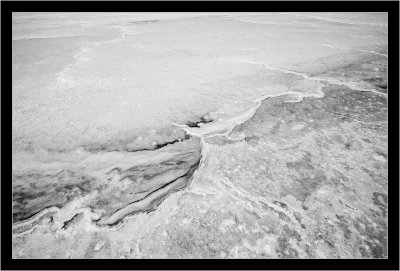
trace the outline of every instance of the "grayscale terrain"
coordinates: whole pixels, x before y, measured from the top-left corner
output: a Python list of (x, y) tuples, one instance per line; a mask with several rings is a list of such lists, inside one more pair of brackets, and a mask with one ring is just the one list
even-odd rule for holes
[(387, 258), (388, 172), (387, 14), (383, 13), (13, 13), (12, 44), (12, 170), (13, 212), (12, 253), (15, 258)]

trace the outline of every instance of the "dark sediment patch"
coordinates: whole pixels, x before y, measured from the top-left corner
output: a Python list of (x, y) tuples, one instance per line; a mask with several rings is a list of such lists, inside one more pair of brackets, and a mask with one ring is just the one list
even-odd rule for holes
[[(119, 166), (117, 160), (111, 169), (104, 171), (98, 170), (94, 172), (89, 169), (83, 169), (79, 166), (64, 169), (58, 172), (43, 171), (37, 170), (32, 172), (14, 173), (13, 180), (13, 222), (17, 223), (28, 219), (43, 210), (53, 206), (61, 208), (75, 199), (97, 191), (97, 195), (86, 202), (85, 206), (91, 207), (96, 213), (101, 213), (100, 222), (106, 221), (115, 213), (134, 203), (139, 206), (134, 212), (148, 211), (153, 209), (170, 193), (186, 186), (199, 163), (201, 158), (201, 148), (200, 141), (195, 138), (182, 141), (178, 140), (168, 143), (156, 150), (124, 153), (129, 157), (138, 155), (142, 160), (127, 167), (123, 157), (120, 162), (124, 166)], [(67, 221), (63, 228), (68, 228), (71, 223), (76, 220), (74, 216), (71, 221)], [(94, 161), (104, 154), (95, 153)], [(119, 222), (128, 212), (124, 215), (119, 217)], [(104, 152), (105, 158), (108, 153)]]
[(186, 122), (186, 125), (192, 128), (197, 127), (201, 127), (201, 125), (212, 122), (214, 120), (207, 116), (201, 116), (199, 120), (192, 122), (194, 121), (190, 121)]
[(62, 170), (62, 171), (54, 174), (43, 172), (30, 172), (13, 176), (13, 224), (30, 218), (44, 209), (54, 206), (61, 208), (76, 197), (85, 195), (99, 187), (98, 181), (93, 177), (68, 170)]
[(61, 229), (64, 229), (65, 230), (76, 224), (83, 218), (83, 214), (81, 213), (79, 213), (75, 215), (69, 220), (64, 222), (64, 224)]
[(133, 21), (127, 22), (130, 24), (141, 24), (156, 23), (161, 21), (159, 20), (144, 20), (140, 21)]
[(107, 152), (117, 151), (118, 152), (127, 152), (150, 151), (159, 149), (171, 144), (181, 141), (190, 139), (190, 136), (185, 133), (182, 129), (174, 127), (168, 126), (163, 127), (165, 128), (161, 128), (155, 131), (156, 130), (135, 131), (136, 136), (130, 135), (124, 135), (126, 134), (117, 135), (110, 139), (104, 142), (91, 142), (80, 145), (84, 151), (92, 153)]
[[(171, 144), (174, 144), (181, 141), (182, 140), (184, 139), (178, 139), (176, 140), (175, 140), (171, 142), (159, 143), (156, 144), (154, 150), (156, 150), (164, 147)], [(186, 139), (190, 138), (188, 137), (184, 138)]]
[(279, 201), (274, 201), (273, 203), (281, 207), (281, 208), (285, 208), (283, 209), (287, 208), (287, 204), (284, 203)]
[(294, 183), (283, 192), (282, 191), (281, 196), (292, 195), (299, 201), (304, 202), (313, 192), (318, 190), (319, 187), (325, 183), (328, 179), (323, 171), (315, 168), (311, 160), (311, 153), (306, 153), (302, 158), (292, 162), (287, 162), (287, 167), (297, 173), (297, 177), (293, 177)]
[[(103, 214), (99, 224), (105, 223), (115, 213), (130, 205), (135, 204), (141, 207), (135, 208), (134, 212), (139, 212), (153, 209), (162, 198), (171, 191), (169, 188), (175, 191), (173, 183), (183, 183), (179, 187), (185, 186), (197, 167), (201, 158), (199, 143), (193, 143), (184, 148), (178, 150), (178, 153), (174, 153), (165, 160), (155, 164), (143, 164), (131, 167), (114, 175), (115, 179), (108, 184), (106, 188), (102, 190), (100, 196), (89, 205), (92, 209), (100, 211)], [(123, 216), (114, 221), (109, 224), (115, 224), (123, 218)], [(147, 204), (143, 203), (148, 200)]]
[(327, 178), (323, 171), (320, 170), (308, 175), (301, 178), (295, 179), (295, 183), (280, 193), (283, 196), (292, 195), (301, 202), (305, 202), (309, 196), (319, 189), (327, 180)]
[[(173, 179), (169, 176), (163, 176), (164, 178), (163, 182), (156, 183), (149, 189), (144, 191), (144, 193), (138, 191), (136, 195), (140, 195), (140, 199), (132, 202), (128, 201), (123, 202), (118, 200), (117, 205), (107, 202), (109, 204), (106, 206), (112, 206), (114, 209), (108, 209), (107, 211), (97, 223), (100, 225), (114, 225), (119, 223), (125, 216), (141, 212), (149, 212), (154, 210), (169, 194), (180, 190), (187, 186), (193, 174), (197, 168), (200, 162), (200, 158), (195, 164), (191, 165), (186, 173), (181, 176), (177, 178)], [(165, 181), (169, 181), (165, 184), (164, 183)]]
[(387, 80), (381, 77), (373, 77), (371, 78), (363, 79), (364, 81), (373, 85), (380, 89), (381, 92), (386, 93), (387, 93)]

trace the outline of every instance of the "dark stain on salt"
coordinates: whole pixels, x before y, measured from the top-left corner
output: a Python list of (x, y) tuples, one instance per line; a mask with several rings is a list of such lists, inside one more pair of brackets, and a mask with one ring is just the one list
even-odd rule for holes
[(130, 24), (140, 24), (155, 23), (160, 22), (160, 20), (144, 20), (140, 21), (133, 21), (127, 22)]
[(194, 121), (190, 121), (186, 122), (186, 125), (192, 128), (197, 128), (202, 126), (200, 125), (204, 125), (204, 124), (213, 122), (213, 119), (212, 119), (207, 116), (202, 116), (198, 119), (200, 120)]
[(83, 214), (81, 213), (77, 213), (79, 214), (74, 215), (71, 219), (64, 222), (64, 224), (61, 229), (65, 230), (69, 228), (72, 225), (76, 224), (83, 218)]

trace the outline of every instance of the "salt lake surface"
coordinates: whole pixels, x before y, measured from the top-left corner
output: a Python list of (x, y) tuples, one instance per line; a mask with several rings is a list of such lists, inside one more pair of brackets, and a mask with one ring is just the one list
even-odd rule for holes
[(172, 129), (171, 122), (183, 123), (212, 112), (217, 120), (248, 109), (259, 96), (295, 91), (302, 93), (318, 93), (319, 83), (308, 81), (294, 73), (284, 73), (279, 68), (301, 73), (320, 72), (333, 66), (342, 64), (367, 54), (364, 50), (385, 54), (387, 39), (386, 15), (377, 13), (367, 14), (284, 14), (280, 13), (260, 14), (99, 14), (13, 14), (13, 148), (19, 151), (29, 148), (36, 150), (71, 150), (88, 145), (114, 144), (118, 141), (127, 141), (126, 145), (139, 148), (146, 145), (148, 139), (157, 140), (158, 136), (167, 136)]
[[(310, 243), (301, 243), (296, 247), (290, 247), (287, 240), (277, 239), (264, 228), (262, 243), (246, 245), (241, 233), (231, 233), (221, 244), (233, 236), (240, 239), (242, 245), (235, 250), (217, 249), (214, 254), (204, 250), (171, 252), (170, 256), (153, 248), (123, 252), (114, 250), (117, 237), (104, 230), (115, 225), (121, 232), (130, 227), (141, 233), (141, 226), (151, 221), (173, 220), (174, 211), (161, 211), (187, 198), (189, 202), (181, 212), (180, 207), (170, 207), (180, 214), (193, 210), (210, 195), (221, 193), (218, 200), (231, 193), (243, 203), (239, 209), (254, 205), (254, 198), (266, 204), (291, 194), (294, 188), (271, 187), (267, 195), (258, 180), (267, 176), (272, 181), (293, 179), (293, 174), (254, 176), (250, 174), (274, 166), (299, 170), (295, 175), (302, 180), (305, 168), (313, 181), (305, 183), (304, 187), (315, 186), (338, 176), (329, 175), (326, 168), (319, 171), (307, 154), (295, 163), (282, 153), (282, 165), (262, 165), (270, 160), (266, 146), (277, 151), (288, 144), (297, 145), (307, 129), (306, 121), (315, 122), (312, 127), (329, 142), (332, 131), (322, 125), (327, 119), (287, 119), (286, 112), (268, 111), (279, 99), (284, 105), (300, 107), (291, 110), (298, 116), (306, 102), (311, 117), (316, 109), (338, 115), (359, 116), (359, 109), (372, 112), (370, 120), (357, 119), (357, 124), (374, 120), (380, 125), (385, 125), (387, 90), (387, 13), (14, 13), (12, 34), (13, 196), (13, 214), (16, 236), (14, 249), (16, 257), (45, 257), (47, 252), (24, 255), (18, 248), (24, 246), (33, 250), (41, 245), (37, 240), (45, 235), (51, 247), (56, 247), (53, 234), (84, 225), (98, 238), (98, 230), (107, 236), (105, 258), (123, 254), (127, 257), (274, 257), (385, 257), (385, 242), (346, 254), (346, 248), (326, 248), (326, 254), (309, 253)], [(368, 159), (384, 164), (372, 171), (379, 175), (383, 186), (371, 190), (370, 204), (385, 201), (386, 134), (382, 133), (381, 141), (369, 144), (382, 147)], [(175, 249), (179, 246), (173, 226), (157, 225), (152, 233), (159, 232), (154, 240), (169, 240), (165, 246)], [(267, 155), (257, 158), (251, 169), (233, 167), (241, 154), (245, 156), (256, 150)], [(101, 257), (91, 251), (91, 238), (75, 257)], [(355, 141), (360, 141), (359, 129), (367, 129), (374, 137), (377, 129), (345, 127)], [(324, 187), (304, 192), (294, 200), (307, 201), (314, 193), (327, 193)], [(273, 135), (284, 128), (285, 123), (294, 121), (291, 132), (285, 131), (281, 138), (287, 140), (276, 142)], [(233, 157), (217, 170), (208, 162), (218, 159), (212, 156)], [(18, 237), (24, 228), (40, 228), (30, 237)], [(233, 182), (218, 192), (205, 191), (204, 181), (210, 188)], [(294, 232), (284, 219), (279, 225), (287, 235)], [(242, 213), (234, 220), (224, 220), (228, 228), (244, 218)], [(209, 179), (209, 174), (217, 174), (218, 170), (222, 172), (219, 181)], [(342, 88), (349, 90), (341, 94), (351, 100), (338, 101)], [(217, 203), (225, 208), (230, 204), (230, 199)], [(215, 209), (206, 207), (202, 212), (209, 214)], [(229, 176), (229, 172), (240, 172), (240, 177)], [(259, 186), (260, 191), (254, 191), (247, 186)], [(213, 231), (218, 228), (216, 223), (208, 225)], [(133, 220), (123, 220), (128, 216), (136, 213)], [(186, 195), (190, 189), (202, 192)], [(247, 130), (242, 127), (247, 123), (253, 128)], [(322, 147), (318, 145), (313, 148), (323, 153)], [(59, 253), (50, 257), (69, 257)], [(292, 214), (298, 221), (299, 211)], [(132, 236), (134, 244), (142, 243)], [(303, 232), (312, 237), (316, 232)], [(85, 219), (75, 219), (82, 213)], [(291, 206), (296, 210), (300, 203)], [(360, 104), (350, 102), (360, 99)], [(310, 219), (310, 226), (317, 218)]]

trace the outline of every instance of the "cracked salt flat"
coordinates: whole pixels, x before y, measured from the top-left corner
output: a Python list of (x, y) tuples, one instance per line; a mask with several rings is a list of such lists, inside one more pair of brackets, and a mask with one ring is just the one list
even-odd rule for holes
[[(182, 14), (126, 14), (107, 14), (103, 17), (59, 14), (55, 16), (16, 14), (13, 34), (13, 97), (13, 185), (16, 218), (13, 253), (17, 257), (89, 258), (104, 257), (112, 258), (247, 257), (385, 257), (385, 180), (384, 111), (370, 108), (374, 99), (385, 107), (387, 92), (385, 88), (386, 34), (384, 15), (372, 14), (329, 14), (304, 17), (293, 14)], [(365, 231), (352, 229), (352, 248), (332, 245), (333, 240), (340, 241), (341, 237), (327, 230), (333, 225), (339, 231), (348, 227), (340, 218), (349, 216), (357, 229), (374, 220), (374, 228)], [(335, 119), (331, 121), (346, 131), (346, 138), (325, 125), (332, 116), (350, 122), (350, 128)], [(362, 196), (349, 194), (350, 189), (327, 198), (338, 189), (339, 178), (342, 185), (363, 190)], [(340, 115), (334, 108), (338, 92), (349, 99), (338, 104), (350, 103)], [(324, 218), (318, 210), (329, 210), (329, 226), (314, 227), (314, 222)], [(298, 117), (307, 116), (296, 121), (274, 106), (280, 101)], [(349, 213), (343, 212), (339, 206), (369, 206), (371, 210)], [(349, 178), (364, 175), (364, 186), (348, 182)], [(331, 153), (339, 160), (328, 161), (316, 151)], [(302, 143), (312, 155), (312, 159), (294, 147)], [(333, 166), (320, 171), (316, 159)], [(226, 220), (232, 221), (220, 233), (217, 225)], [(58, 251), (52, 237), (65, 239)], [(361, 129), (377, 142), (359, 136), (357, 129)], [(39, 238), (52, 250), (39, 249)], [(326, 40), (335, 40), (335, 45), (326, 48)], [(317, 139), (312, 132), (316, 128), (323, 137)], [(63, 35), (54, 36), (55, 28), (60, 27)], [(77, 238), (83, 241), (77, 249), (73, 241)], [(367, 240), (366, 247), (358, 245), (360, 239)], [(77, 229), (84, 229), (88, 234), (82, 237)], [(369, 17), (378, 20), (376, 24), (368, 23)], [(361, 118), (358, 109), (371, 119)], [(318, 252), (308, 246), (314, 241)], [(382, 134), (373, 129), (377, 125), (383, 130)], [(369, 178), (375, 178), (379, 184), (371, 184)], [(51, 58), (53, 54), (63, 55), (60, 59)], [(375, 238), (380, 241), (375, 245), (369, 242)], [(349, 168), (342, 168), (342, 163), (347, 161)], [(377, 155), (370, 150), (371, 145), (376, 148)], [(321, 243), (312, 238), (321, 235)], [(348, 112), (354, 102), (356, 110)], [(204, 242), (213, 246), (196, 246)], [(277, 111), (268, 112), (264, 105)], [(351, 79), (343, 77), (342, 73), (351, 75)], [(181, 220), (188, 222), (177, 228)], [(318, 115), (313, 112), (325, 107)], [(349, 22), (351, 27), (340, 28)], [(327, 207), (330, 200), (335, 207)], [(351, 202), (355, 196), (360, 202)], [(365, 94), (353, 93), (365, 90)]]

